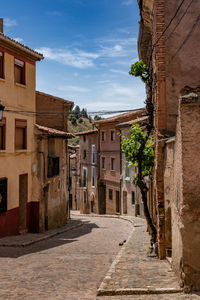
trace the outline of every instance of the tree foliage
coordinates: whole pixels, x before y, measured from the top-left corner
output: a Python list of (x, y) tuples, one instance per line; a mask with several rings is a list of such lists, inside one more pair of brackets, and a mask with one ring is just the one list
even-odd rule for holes
[(139, 61), (138, 61), (131, 65), (131, 71), (130, 69), (129, 74), (136, 77), (140, 77), (141, 79), (144, 83), (148, 83), (148, 73), (147, 68), (143, 61), (141, 60)]
[[(146, 135), (142, 130), (139, 125), (140, 124), (136, 124), (131, 127), (130, 132), (130, 137), (129, 139), (125, 138), (123, 138), (122, 143), (122, 150), (124, 151), (127, 161), (131, 164), (138, 168), (140, 162), (141, 160), (141, 165), (142, 169), (141, 171), (142, 179), (146, 176), (150, 175), (152, 172), (153, 167), (154, 163), (154, 150), (153, 146), (154, 144), (151, 137), (146, 140), (145, 146), (141, 154), (140, 152), (141, 146), (146, 138)], [(136, 174), (136, 179), (135, 177), (134, 183), (137, 184), (138, 178), (138, 174)]]

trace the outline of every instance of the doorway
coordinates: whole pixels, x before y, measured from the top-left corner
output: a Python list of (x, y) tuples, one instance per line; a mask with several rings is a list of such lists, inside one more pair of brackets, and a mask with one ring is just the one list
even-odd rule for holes
[(116, 191), (116, 212), (119, 213), (120, 213), (120, 196), (119, 191)]
[(28, 174), (21, 174), (23, 175), (19, 175), (19, 233), (21, 233), (22, 234), (27, 232), (27, 209), (28, 191)]
[(123, 191), (123, 214), (127, 214), (127, 191)]
[(49, 185), (45, 186), (43, 189), (44, 205), (44, 228), (46, 232), (48, 229), (48, 197), (49, 189)]

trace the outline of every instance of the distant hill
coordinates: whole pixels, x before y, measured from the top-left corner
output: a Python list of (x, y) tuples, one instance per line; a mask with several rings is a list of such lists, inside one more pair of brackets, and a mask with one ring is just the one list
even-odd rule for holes
[[(75, 122), (68, 120), (68, 132), (75, 134), (75, 133), (89, 130), (93, 128), (92, 124), (92, 120), (87, 118), (82, 117), (76, 120), (76, 124), (71, 124)], [(79, 143), (79, 138), (78, 136), (76, 137), (68, 140), (68, 144), (71, 145), (75, 146), (76, 145)]]

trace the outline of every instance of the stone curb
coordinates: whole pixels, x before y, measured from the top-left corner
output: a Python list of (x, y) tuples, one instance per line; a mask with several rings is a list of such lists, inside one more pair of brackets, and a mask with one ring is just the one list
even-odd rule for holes
[(55, 236), (63, 233), (74, 229), (82, 226), (86, 224), (82, 223), (78, 223), (80, 224), (77, 224), (68, 228), (66, 228), (62, 230), (50, 233), (35, 240), (28, 241), (28, 242), (21, 243), (5, 244), (7, 243), (3, 244), (0, 244), (0, 247), (26, 247), (32, 245), (41, 241), (43, 241)]
[(110, 218), (112, 218), (121, 219), (129, 222), (133, 224), (134, 227), (141, 226), (143, 226), (143, 224), (138, 224), (133, 220), (127, 218), (120, 215), (119, 216), (117, 215), (106, 215), (90, 214), (78, 214), (71, 212), (71, 215), (75, 216), (92, 217)]
[(183, 289), (165, 288), (133, 288), (128, 289), (122, 288), (123, 289), (109, 290), (99, 289), (97, 292), (97, 296), (107, 296), (126, 295), (137, 295), (154, 294), (170, 294), (179, 293), (183, 292)]
[[(156, 294), (170, 294), (179, 293), (183, 292), (183, 289), (179, 288), (178, 289), (172, 288), (156, 288), (152, 287), (144, 288), (130, 288), (106, 289), (106, 282), (104, 281), (110, 280), (111, 276), (114, 272), (115, 271), (115, 267), (120, 260), (121, 256), (122, 257), (123, 253), (128, 245), (129, 241), (131, 238), (134, 231), (134, 229), (133, 229), (129, 236), (127, 241), (126, 242), (122, 247), (118, 253), (110, 267), (110, 268), (99, 287), (97, 291), (97, 296), (107, 296), (128, 295), (135, 295)], [(143, 224), (138, 224), (133, 220), (126, 218), (122, 216), (106, 215), (98, 215), (82, 214), (78, 216), (99, 217), (115, 218), (122, 219), (128, 221), (133, 224), (134, 227), (141, 226), (145, 225)]]

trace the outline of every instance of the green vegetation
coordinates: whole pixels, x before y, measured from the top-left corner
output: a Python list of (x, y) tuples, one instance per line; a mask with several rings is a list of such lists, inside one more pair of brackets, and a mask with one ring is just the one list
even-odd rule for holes
[[(74, 134), (78, 132), (86, 131), (92, 129), (92, 120), (90, 116), (88, 116), (87, 109), (84, 109), (83, 107), (82, 111), (78, 105), (77, 104), (70, 115), (69, 113), (68, 122), (68, 131)], [(79, 138), (78, 136), (72, 139), (69, 139), (69, 145), (77, 145), (79, 142)]]
[(131, 71), (129, 71), (129, 75), (135, 76), (136, 77), (140, 77), (141, 79), (145, 84), (148, 83), (148, 77), (149, 77), (148, 75), (147, 68), (143, 61), (141, 60), (139, 61), (138, 61), (131, 65)]
[(151, 243), (152, 245), (156, 242), (157, 238), (157, 232), (150, 215), (147, 203), (147, 197), (148, 187), (144, 177), (151, 175), (153, 169), (154, 163), (154, 144), (151, 136), (150, 136), (142, 130), (138, 124), (136, 124), (131, 127), (130, 132), (130, 139), (123, 138), (122, 143), (122, 150), (124, 151), (127, 161), (131, 164), (137, 167), (137, 173), (134, 179), (134, 184), (138, 186), (141, 192), (144, 209), (144, 214), (152, 236)]

